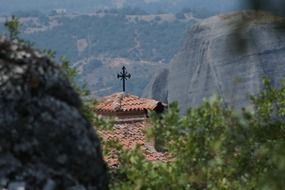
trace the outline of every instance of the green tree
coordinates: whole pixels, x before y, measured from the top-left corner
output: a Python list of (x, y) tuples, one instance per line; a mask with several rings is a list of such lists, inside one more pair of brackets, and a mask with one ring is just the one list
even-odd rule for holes
[(9, 33), (9, 37), (11, 40), (18, 39), (18, 35), (20, 34), (20, 29), (21, 25), (18, 18), (13, 15), (10, 20), (7, 20), (4, 25), (5, 25), (5, 26)]
[(70, 62), (69, 61), (66, 57), (62, 56), (60, 59), (60, 66), (61, 70), (65, 73), (74, 89), (78, 92), (80, 96), (86, 96), (90, 94), (90, 93), (87, 87), (87, 85), (85, 82), (83, 85), (79, 85), (77, 81), (76, 80), (77, 74), (78, 76), (78, 71), (77, 69), (70, 66)]
[(150, 133), (156, 136), (161, 144), (172, 155), (172, 159), (165, 163), (147, 161), (138, 148), (131, 151), (127, 151), (120, 148), (117, 143), (112, 142), (106, 143), (109, 148), (112, 147), (119, 150), (119, 154), (120, 166), (110, 172), (112, 179), (111, 189), (179, 189), (202, 190), (206, 189), (213, 190), (235, 190), (270, 189), (276, 190), (284, 188), (285, 158), (285, 118), (285, 82), (283, 82), (281, 87), (277, 89), (272, 87), (269, 81), (265, 79), (264, 84), (264, 89), (259, 96), (251, 97), (255, 109), (251, 110), (242, 109), (238, 112), (224, 106), (219, 99), (215, 98), (209, 101), (204, 102), (200, 107), (194, 108), (190, 108), (185, 116), (179, 116), (178, 104), (171, 104), (168, 111), (160, 117), (152, 113), (153, 127)]

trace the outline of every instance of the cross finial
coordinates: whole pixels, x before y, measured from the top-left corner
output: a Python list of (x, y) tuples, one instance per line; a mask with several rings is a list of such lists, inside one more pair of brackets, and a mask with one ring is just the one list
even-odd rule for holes
[(123, 80), (123, 92), (125, 92), (125, 81), (131, 78), (131, 74), (129, 74), (126, 70), (125, 66), (122, 67), (122, 72), (119, 73), (121, 74), (117, 74), (117, 78), (120, 78), (120, 80)]

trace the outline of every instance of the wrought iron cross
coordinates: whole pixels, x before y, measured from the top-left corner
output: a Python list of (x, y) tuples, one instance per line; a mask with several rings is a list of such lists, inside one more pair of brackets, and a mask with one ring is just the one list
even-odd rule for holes
[(125, 81), (131, 78), (131, 74), (129, 74), (126, 70), (125, 66), (124, 67), (123, 65), (122, 70), (124, 70), (117, 75), (118, 80), (120, 77), (120, 80), (123, 80), (123, 92), (125, 92)]

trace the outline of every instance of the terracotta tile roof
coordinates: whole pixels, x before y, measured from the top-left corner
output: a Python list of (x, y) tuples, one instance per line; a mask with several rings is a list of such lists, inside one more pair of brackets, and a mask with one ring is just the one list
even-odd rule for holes
[[(116, 124), (113, 130), (98, 130), (98, 134), (102, 137), (103, 141), (112, 140), (110, 139), (117, 140), (125, 149), (129, 150), (133, 148), (137, 145), (140, 145), (140, 147), (142, 151), (146, 158), (147, 159), (151, 161), (167, 161), (169, 160), (169, 156), (167, 153), (157, 152), (154, 147), (152, 143), (147, 141), (144, 131), (148, 128), (145, 122), (136, 122), (134, 123)], [(115, 150), (105, 157), (105, 161), (108, 163), (109, 167), (115, 167), (119, 165), (117, 157), (116, 150)]]
[(133, 111), (138, 110), (136, 111), (149, 110), (154, 110), (157, 106), (159, 102), (155, 100), (150, 99), (142, 98), (122, 92), (118, 93), (115, 93), (109, 96), (104, 97), (96, 107), (94, 111), (112, 112), (125, 111)]

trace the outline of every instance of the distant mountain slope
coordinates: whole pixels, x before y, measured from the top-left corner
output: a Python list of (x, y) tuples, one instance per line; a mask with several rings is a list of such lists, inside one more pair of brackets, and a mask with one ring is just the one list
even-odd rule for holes
[[(126, 57), (138, 60), (142, 59), (152, 61), (158, 61), (162, 60), (169, 61), (174, 54), (178, 46), (180, 46), (181, 40), (186, 30), (196, 20), (176, 20), (175, 15), (160, 15), (156, 17), (146, 16), (138, 16), (112, 15), (109, 14), (102, 17), (94, 15), (68, 16), (60, 17), (50, 17), (46, 24), (41, 23), (39, 27), (33, 27), (33, 23), (29, 23), (26, 27), (24, 38), (35, 42), (38, 47), (54, 49), (61, 55), (65, 55), (75, 61), (90, 56), (95, 56), (99, 54), (104, 54), (113, 57)], [(162, 20), (166, 16), (171, 17), (170, 22)], [(43, 20), (38, 21), (43, 23)]]
[[(26, 16), (21, 18), (23, 33), (21, 37), (34, 43), (36, 47), (55, 50), (58, 57), (63, 55), (71, 60), (73, 66), (78, 67), (81, 72), (79, 79), (80, 81), (85, 80), (89, 84), (90, 90), (98, 95), (106, 95), (115, 91), (121, 91), (121, 84), (114, 78), (121, 68), (124, 63), (134, 76), (128, 83), (127, 89), (132, 93), (140, 96), (149, 79), (158, 69), (165, 67), (181, 46), (183, 37), (188, 28), (197, 22), (199, 19), (194, 18), (191, 13), (186, 13), (181, 16), (172, 13), (164, 14), (143, 14), (136, 15), (135, 13), (140, 10), (126, 9), (106, 11), (98, 11), (92, 14), (67, 14), (63, 15), (57, 14), (48, 17), (40, 14), (37, 16)], [(0, 18), (0, 31), (4, 32), (3, 23), (6, 20)]]

